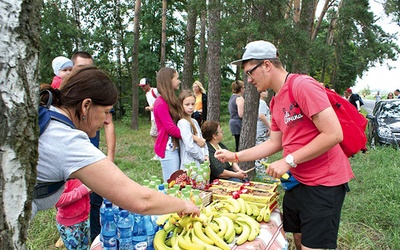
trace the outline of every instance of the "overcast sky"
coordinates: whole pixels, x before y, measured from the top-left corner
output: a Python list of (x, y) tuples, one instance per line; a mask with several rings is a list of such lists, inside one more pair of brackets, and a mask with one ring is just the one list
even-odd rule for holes
[[(400, 88), (400, 59), (396, 61), (387, 61), (382, 65), (377, 64), (375, 67), (364, 73), (363, 77), (358, 79), (356, 85), (352, 88), (357, 92), (363, 89), (368, 86), (373, 93), (378, 90), (380, 90), (382, 95), (382, 93), (393, 92), (394, 89)], [(390, 19), (386, 18), (381, 5), (377, 4), (374, 0), (370, 0), (371, 9), (372, 9), (377, 17), (381, 17), (381, 19), (378, 23), (385, 31), (390, 33), (394, 33), (398, 32), (400, 35), (400, 28), (397, 24), (390, 23)], [(387, 64), (394, 68), (389, 71)], [(396, 42), (400, 45), (399, 41)]]

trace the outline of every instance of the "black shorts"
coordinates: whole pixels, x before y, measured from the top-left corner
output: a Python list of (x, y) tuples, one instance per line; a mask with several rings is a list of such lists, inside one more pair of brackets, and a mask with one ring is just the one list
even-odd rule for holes
[(332, 187), (320, 186), (307, 186), (301, 183), (290, 190), (286, 191), (283, 200), (283, 227), (286, 232), (298, 233), (302, 233), (301, 241), (302, 245), (310, 248), (337, 249), (337, 240), (341, 211), (347, 188), (347, 183), (342, 185)]

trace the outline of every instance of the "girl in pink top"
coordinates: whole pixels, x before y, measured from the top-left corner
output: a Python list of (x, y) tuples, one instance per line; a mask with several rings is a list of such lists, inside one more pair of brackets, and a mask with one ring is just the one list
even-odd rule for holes
[(57, 228), (64, 243), (66, 249), (89, 249), (89, 233), (90, 229), (89, 224), (90, 198), (90, 191), (79, 179), (71, 179), (66, 182), (64, 191), (56, 205), (57, 211), (56, 219), (57, 221)]
[(180, 164), (179, 151), (179, 139), (181, 139), (180, 129), (176, 125), (180, 118), (181, 106), (177, 97), (175, 91), (179, 89), (180, 83), (178, 72), (172, 68), (164, 67), (159, 70), (157, 74), (157, 89), (160, 95), (156, 100), (154, 104), (154, 109), (153, 109), (155, 121), (157, 126), (158, 134), (154, 148), (155, 152), (160, 158), (162, 169), (164, 182), (167, 182), (172, 173), (179, 169)]
[[(179, 144), (179, 139), (181, 139), (181, 133), (176, 124), (180, 119), (183, 112), (180, 102), (175, 93), (179, 88), (181, 81), (180, 82), (178, 72), (172, 68), (164, 67), (159, 70), (157, 74), (157, 89), (160, 95), (156, 100), (154, 104), (154, 109), (153, 109), (155, 121), (157, 126), (158, 134), (154, 148), (156, 154), (161, 158), (160, 160), (162, 168), (164, 182), (167, 182), (171, 175), (171, 174), (180, 169)], [(194, 141), (201, 147), (205, 147), (205, 140), (193, 134)]]

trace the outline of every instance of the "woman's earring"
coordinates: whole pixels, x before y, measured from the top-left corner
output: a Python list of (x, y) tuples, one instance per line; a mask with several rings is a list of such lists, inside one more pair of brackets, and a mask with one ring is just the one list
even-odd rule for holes
[(83, 116), (82, 119), (83, 121), (86, 120), (86, 116)]

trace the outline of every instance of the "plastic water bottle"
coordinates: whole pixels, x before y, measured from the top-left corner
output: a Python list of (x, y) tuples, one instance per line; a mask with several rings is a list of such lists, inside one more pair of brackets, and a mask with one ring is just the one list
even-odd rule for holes
[(117, 225), (118, 230), (118, 234), (119, 250), (132, 250), (133, 248), (132, 240), (133, 226), (133, 221), (129, 214), (130, 213), (126, 210), (121, 210), (120, 213), (119, 219)]
[[(106, 219), (105, 216), (105, 209), (107, 208), (112, 209), (112, 203), (106, 199), (104, 197), (103, 202), (99, 210), (100, 216), (100, 223), (102, 229), (103, 227)], [(100, 234), (100, 242), (103, 243), (103, 236), (104, 235)]]
[(145, 230), (146, 231), (147, 241), (147, 250), (154, 250), (153, 242), (155, 234), (154, 226), (152, 220), (151, 221), (151, 216), (147, 215), (143, 217)]
[(112, 207), (112, 203), (110, 206), (110, 203), (106, 203), (105, 212), (104, 210), (105, 219), (104, 224), (101, 229), (101, 234), (103, 238), (103, 249), (106, 250), (116, 250), (118, 249), (117, 244), (117, 228), (116, 224), (114, 220), (114, 213)]
[(164, 184), (159, 184), (158, 187), (158, 191), (164, 194), (166, 194), (165, 188)]
[(135, 248), (138, 246), (140, 246), (145, 249), (144, 246), (145, 244), (147, 248), (147, 237), (144, 224), (144, 216), (139, 214), (134, 214), (134, 224), (132, 238), (132, 243)]

